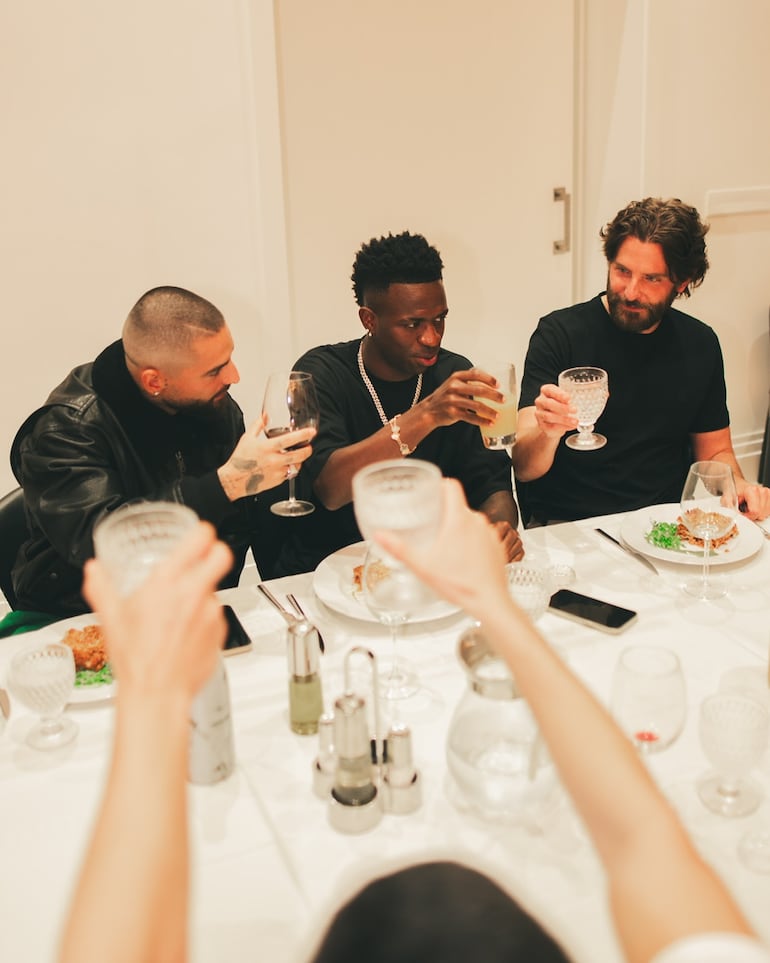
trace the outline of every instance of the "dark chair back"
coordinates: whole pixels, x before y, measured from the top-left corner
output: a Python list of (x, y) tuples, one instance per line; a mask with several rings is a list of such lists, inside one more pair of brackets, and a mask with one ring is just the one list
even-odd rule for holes
[(0, 587), (12, 609), (17, 609), (17, 601), (11, 579), (11, 573), (19, 548), (29, 536), (25, 517), (23, 492), (20, 487), (3, 496), (0, 500)]

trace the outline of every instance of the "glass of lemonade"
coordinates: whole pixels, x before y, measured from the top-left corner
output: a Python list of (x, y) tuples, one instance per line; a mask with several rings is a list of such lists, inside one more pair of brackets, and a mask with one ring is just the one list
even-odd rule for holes
[(494, 402), (484, 397), (483, 403), (496, 410), (498, 414), (494, 422), (488, 425), (479, 426), (485, 447), (501, 451), (515, 444), (517, 423), (517, 392), (515, 366), (511, 363), (503, 362), (495, 362), (490, 364), (478, 365), (480, 369), (493, 376), (497, 381), (499, 391), (504, 395), (503, 402)]

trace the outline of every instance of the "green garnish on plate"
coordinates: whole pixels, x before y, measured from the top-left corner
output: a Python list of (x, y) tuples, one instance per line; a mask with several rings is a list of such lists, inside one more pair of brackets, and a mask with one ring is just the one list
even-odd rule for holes
[(653, 522), (651, 529), (645, 536), (646, 540), (651, 544), (659, 548), (677, 551), (682, 551), (682, 541), (678, 533), (678, 526), (676, 522)]
[(76, 671), (76, 676), (75, 683), (76, 687), (94, 686), (111, 684), (113, 680), (111, 664), (107, 663), (98, 671), (84, 669)]

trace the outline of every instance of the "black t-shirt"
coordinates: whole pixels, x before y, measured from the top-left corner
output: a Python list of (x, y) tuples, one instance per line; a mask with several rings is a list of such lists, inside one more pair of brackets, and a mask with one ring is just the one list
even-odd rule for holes
[[(296, 362), (293, 369), (310, 372), (314, 378), (321, 412), (319, 431), (313, 442), (313, 454), (303, 465), (297, 480), (297, 496), (312, 499), (316, 505), (315, 512), (284, 526), (286, 539), (278, 566), (280, 575), (313, 570), (320, 560), (338, 549), (361, 539), (351, 503), (335, 511), (325, 510), (312, 495), (312, 485), (334, 451), (365, 439), (383, 427), (372, 399), (361, 378), (357, 363), (359, 340), (312, 348)], [(435, 429), (418, 446), (412, 456), (436, 464), (445, 476), (457, 478), (461, 482), (470, 505), (477, 509), (491, 495), (499, 491), (511, 491), (511, 467), (507, 453), (485, 449), (477, 426), (459, 422), (453, 425)], [(414, 398), (417, 377), (400, 382), (387, 382), (370, 376), (388, 419), (409, 409)], [(454, 371), (472, 368), (470, 360), (441, 348), (436, 364), (424, 373), (420, 399), (432, 394)], [(393, 457), (399, 457), (397, 446), (393, 442)]]
[(543, 384), (557, 384), (560, 371), (579, 365), (597, 366), (608, 371), (609, 399), (595, 429), (607, 437), (606, 447), (591, 451), (575, 451), (560, 442), (552, 468), (542, 478), (526, 483), (516, 482), (524, 518), (570, 520), (663, 503), (678, 502), (691, 459), (690, 435), (723, 429), (729, 425), (722, 355), (716, 334), (709, 326), (679, 311), (669, 308), (657, 330), (645, 335), (623, 332), (612, 322), (598, 294), (593, 300), (542, 317), (530, 341), (524, 368), (519, 408), (532, 406)]

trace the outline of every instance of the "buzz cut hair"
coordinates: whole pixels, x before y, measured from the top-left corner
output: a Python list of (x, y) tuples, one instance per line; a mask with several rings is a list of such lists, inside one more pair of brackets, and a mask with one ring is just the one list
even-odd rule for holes
[(154, 366), (159, 360), (177, 356), (180, 361), (193, 341), (197, 338), (211, 336), (221, 331), (225, 324), (224, 316), (214, 305), (204, 298), (188, 290), (172, 286), (160, 286), (147, 291), (133, 306), (124, 324), (122, 334), (125, 353), (132, 363), (142, 366)]
[(421, 235), (405, 231), (396, 235), (390, 234), (365, 242), (355, 257), (351, 279), (356, 302), (361, 307), (366, 306), (366, 300), (369, 293), (385, 293), (391, 284), (416, 284), (429, 283), (442, 280), (443, 263), (439, 252)]

